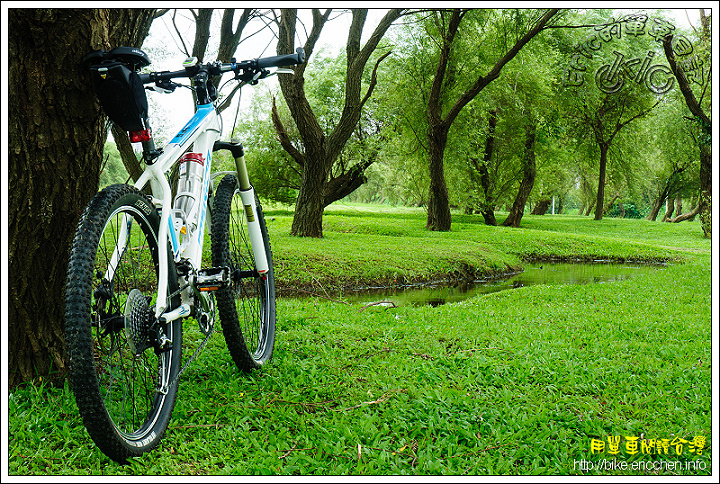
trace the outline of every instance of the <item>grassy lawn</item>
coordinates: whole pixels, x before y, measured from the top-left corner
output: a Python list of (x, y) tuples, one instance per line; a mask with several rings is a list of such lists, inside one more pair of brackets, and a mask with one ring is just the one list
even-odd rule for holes
[[(70, 388), (48, 388), (38, 381), (9, 396), (9, 474), (139, 474), (494, 475), (569, 474), (708, 475), (712, 472), (711, 369), (711, 242), (704, 239), (698, 223), (667, 224), (637, 220), (606, 219), (599, 222), (576, 216), (524, 216), (521, 229), (484, 226), (480, 216), (455, 215), (451, 233), (426, 232), (422, 210), (353, 205), (332, 207), (325, 213), (324, 239), (312, 240), (289, 237), (290, 212), (266, 209), (279, 286), (304, 288), (318, 296), (278, 299), (278, 340), (273, 361), (263, 370), (246, 376), (235, 370), (221, 336), (216, 334), (193, 366), (181, 377), (179, 398), (168, 431), (160, 447), (125, 466), (116, 465), (97, 450), (81, 424)], [(398, 283), (498, 273), (520, 265), (524, 258), (555, 258), (672, 261), (666, 268), (635, 278), (605, 284), (525, 287), (434, 307), (366, 307), (344, 303), (332, 290), (366, 282)], [(200, 333), (188, 322), (186, 339), (200, 341)], [(619, 437), (618, 455), (610, 446)], [(653, 451), (639, 443), (655, 442)]]

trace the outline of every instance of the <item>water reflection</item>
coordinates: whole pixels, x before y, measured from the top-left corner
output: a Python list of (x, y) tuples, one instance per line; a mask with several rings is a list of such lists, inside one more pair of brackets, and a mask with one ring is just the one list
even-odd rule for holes
[(496, 279), (458, 285), (449, 287), (439, 284), (386, 288), (371, 288), (343, 294), (343, 299), (353, 303), (363, 304), (384, 299), (390, 299), (397, 305), (429, 305), (434, 307), (451, 302), (458, 302), (477, 295), (486, 294), (533, 285), (553, 285), (605, 283), (627, 279), (650, 272), (662, 267), (663, 265), (606, 263), (599, 261), (594, 263), (561, 263), (549, 262), (525, 263), (523, 271), (501, 280)]

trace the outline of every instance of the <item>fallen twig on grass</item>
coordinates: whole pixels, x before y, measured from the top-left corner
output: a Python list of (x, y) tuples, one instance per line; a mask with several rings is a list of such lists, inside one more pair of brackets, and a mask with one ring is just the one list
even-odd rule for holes
[(359, 307), (358, 312), (361, 312), (368, 308), (373, 306), (382, 305), (386, 307), (397, 308), (397, 304), (392, 301), (388, 300), (380, 300), (382, 301), (377, 301), (366, 304), (360, 308)]
[(497, 347), (485, 347), (483, 348), (473, 348), (462, 350), (457, 350), (456, 353), (466, 352), (470, 352), (484, 350), (503, 350), (503, 348)]
[(292, 452), (302, 450), (311, 450), (315, 449), (315, 447), (307, 448), (297, 448), (297, 442), (295, 442), (292, 448), (286, 451), (277, 450), (280, 452), (286, 452), (281, 456), (278, 458), (281, 460), (287, 458)]
[(413, 357), (414, 356), (420, 357), (426, 360), (434, 360), (434, 357), (428, 354), (424, 353), (412, 353)]
[(360, 355), (356, 358), (366, 358), (368, 359), (379, 354), (384, 353), (390, 352), (390, 348), (388, 347), (383, 347), (382, 350), (372, 353), (368, 353), (361, 355)]
[(377, 399), (373, 401), (362, 402), (362, 403), (346, 408), (347, 409), (335, 410), (336, 411), (347, 411), (359, 408), (365, 405), (370, 405), (382, 403), (386, 401), (393, 396), (399, 393), (404, 393), (408, 390), (404, 389), (396, 389), (398, 390), (393, 390), (385, 392), (382, 396)]

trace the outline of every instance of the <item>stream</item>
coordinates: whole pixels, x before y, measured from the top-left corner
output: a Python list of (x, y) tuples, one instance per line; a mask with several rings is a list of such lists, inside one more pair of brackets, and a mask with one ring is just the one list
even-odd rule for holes
[(474, 296), (540, 284), (548, 285), (585, 284), (607, 283), (626, 279), (649, 273), (665, 267), (661, 264), (629, 263), (614, 263), (607, 261), (597, 261), (589, 263), (555, 262), (543, 262), (523, 263), (523, 271), (501, 279), (481, 280), (471, 283), (454, 286), (448, 286), (442, 283), (435, 284), (429, 283), (418, 285), (397, 287), (367, 288), (344, 292), (343, 299), (351, 303), (367, 304), (385, 300), (393, 302), (379, 303), (380, 305), (417, 306), (429, 305), (436, 306), (452, 302), (458, 302)]

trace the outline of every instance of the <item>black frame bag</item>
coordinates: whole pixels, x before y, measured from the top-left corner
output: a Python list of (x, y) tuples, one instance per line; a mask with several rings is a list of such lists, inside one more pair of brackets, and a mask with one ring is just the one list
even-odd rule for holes
[(149, 128), (148, 115), (148, 103), (144, 88), (136, 69), (150, 63), (145, 53), (136, 48), (118, 47), (109, 52), (103, 51), (96, 51), (86, 56), (84, 63), (89, 66), (93, 88), (105, 112), (110, 119), (126, 131), (141, 131)]

